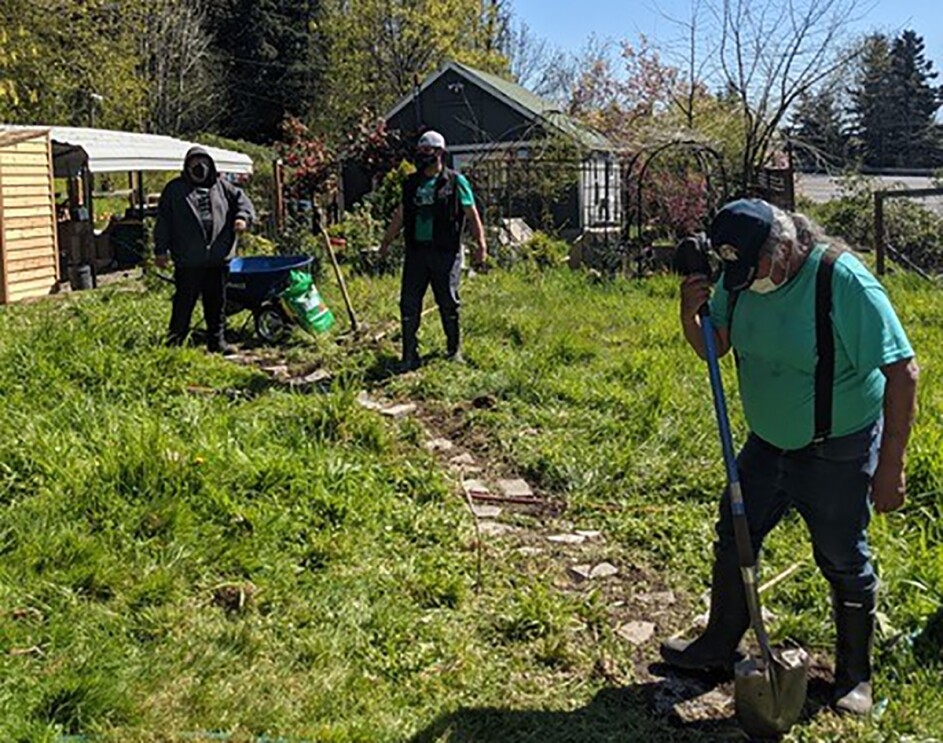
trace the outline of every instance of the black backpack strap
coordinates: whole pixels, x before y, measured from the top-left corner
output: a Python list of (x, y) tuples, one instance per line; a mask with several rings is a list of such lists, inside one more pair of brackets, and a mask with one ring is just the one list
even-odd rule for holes
[(827, 247), (820, 259), (816, 277), (815, 302), (815, 322), (817, 359), (814, 376), (814, 425), (813, 442), (821, 442), (828, 438), (831, 433), (835, 354), (831, 317), (832, 299), (832, 276), (835, 262), (840, 252)]

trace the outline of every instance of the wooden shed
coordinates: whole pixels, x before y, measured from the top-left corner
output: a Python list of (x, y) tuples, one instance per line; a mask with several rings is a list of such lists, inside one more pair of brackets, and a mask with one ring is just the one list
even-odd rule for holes
[(52, 154), (49, 130), (35, 130), (0, 131), (0, 304), (46, 295), (54, 289), (59, 279), (59, 265), (54, 195)]

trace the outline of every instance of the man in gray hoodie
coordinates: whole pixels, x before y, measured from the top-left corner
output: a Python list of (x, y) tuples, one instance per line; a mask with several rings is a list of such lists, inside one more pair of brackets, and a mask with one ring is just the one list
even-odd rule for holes
[(225, 285), (228, 263), (235, 249), (237, 233), (247, 230), (255, 218), (255, 208), (243, 191), (220, 177), (212, 157), (202, 147), (192, 147), (186, 155), (182, 174), (168, 183), (163, 190), (159, 202), (155, 233), (155, 263), (160, 268), (168, 266), (168, 256), (173, 259), (175, 290), (168, 337), (169, 345), (182, 345), (189, 333), (191, 316), (197, 300), (201, 296), (207, 327), (207, 347), (212, 352), (227, 352), (232, 349), (225, 343)]

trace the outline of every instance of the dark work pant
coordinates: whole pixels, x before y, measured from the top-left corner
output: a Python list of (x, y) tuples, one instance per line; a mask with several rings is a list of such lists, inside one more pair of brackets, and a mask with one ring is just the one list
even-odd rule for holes
[(438, 307), (447, 342), (447, 353), (454, 354), (459, 350), (459, 286), (461, 271), (461, 251), (438, 250), (427, 244), (421, 244), (417, 247), (406, 251), (401, 285), (400, 306), (403, 329), (403, 359), (414, 357), (418, 349), (416, 335), (419, 327), (424, 296), (430, 283)]
[(226, 266), (198, 267), (175, 266), (174, 274), (175, 290), (168, 340), (171, 345), (182, 345), (189, 333), (191, 317), (198, 298), (202, 297), (203, 310), (207, 326), (207, 347), (212, 350), (218, 350), (224, 341), (225, 321), (225, 283), (228, 270)]
[[(745, 508), (755, 553), (759, 551), (765, 536), (782, 518), (793, 507), (806, 523), (810, 534), (816, 563), (839, 597), (848, 597), (872, 602), (877, 586), (877, 579), (871, 560), (867, 537), (870, 509), (869, 502), (871, 479), (876, 467), (882, 427), (880, 422), (854, 434), (833, 438), (793, 451), (780, 450), (750, 434), (738, 458)], [(715, 552), (717, 561), (730, 566), (731, 574), (736, 575), (736, 550), (728, 493), (724, 494), (720, 507)]]

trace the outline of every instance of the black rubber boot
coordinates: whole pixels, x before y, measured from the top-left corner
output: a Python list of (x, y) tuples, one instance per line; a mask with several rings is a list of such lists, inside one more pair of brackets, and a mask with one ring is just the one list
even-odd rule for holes
[(443, 328), (446, 338), (446, 356), (451, 360), (462, 362), (462, 358), (460, 344), (460, 332), (459, 317), (457, 313), (452, 314), (440, 313)]
[(400, 370), (405, 372), (417, 369), (420, 365), (420, 358), (418, 352), (418, 331), (420, 323), (420, 316), (404, 315), (401, 321), (402, 343), (402, 357), (400, 365)]
[(873, 707), (871, 677), (872, 673), (871, 662), (875, 621), (875, 593), (842, 594), (833, 590), (832, 597), (837, 633), (836, 649), (834, 706), (837, 711), (862, 716), (869, 715)]
[(713, 568), (710, 607), (707, 629), (693, 641), (671, 638), (661, 643), (660, 652), (665, 662), (673, 667), (685, 670), (715, 673), (732, 674), (736, 662), (744, 658), (738, 650), (739, 643), (749, 626), (749, 616), (744, 594), (743, 584), (734, 550), (728, 550), (729, 554), (717, 557)]

